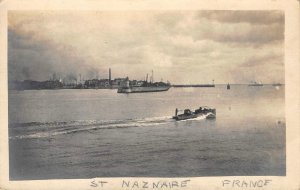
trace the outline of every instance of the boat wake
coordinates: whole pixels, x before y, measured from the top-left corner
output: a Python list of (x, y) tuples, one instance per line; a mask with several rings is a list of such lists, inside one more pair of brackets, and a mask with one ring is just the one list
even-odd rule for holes
[[(177, 122), (170, 116), (164, 116), (162, 117), (140, 118), (136, 119), (116, 120), (81, 120), (65, 122), (36, 122), (26, 123), (10, 124), (9, 133), (10, 139), (20, 139), (43, 138), (47, 138), (59, 135), (69, 134), (81, 132), (92, 132), (93, 130), (108, 129), (124, 128), (135, 127), (142, 127), (162, 125), (173, 122)], [(189, 120), (200, 120), (205, 119), (205, 116), (196, 118)]]
[(38, 122), (22, 123), (10, 124), (9, 131), (9, 139), (21, 139), (42, 138), (46, 138), (55, 136), (60, 135), (76, 133), (81, 132), (92, 132), (93, 130), (108, 129), (124, 128), (135, 127), (142, 127), (162, 125), (173, 122), (184, 122), (193, 120), (197, 121), (198, 120), (202, 120), (206, 118), (206, 115), (204, 115), (199, 117), (191, 119), (180, 121), (176, 121), (170, 116), (157, 117), (145, 118), (132, 119), (120, 120), (81, 120), (65, 122)]
[(204, 114), (195, 118), (188, 119), (184, 120), (180, 120), (176, 122), (192, 121), (197, 121), (201, 120), (206, 119), (206, 118), (208, 114)]

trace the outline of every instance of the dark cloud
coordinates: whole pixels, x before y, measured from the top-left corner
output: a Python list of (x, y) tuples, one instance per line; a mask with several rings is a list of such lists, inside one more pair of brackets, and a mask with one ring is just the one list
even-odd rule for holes
[[(239, 83), (242, 76), (246, 76), (241, 80), (248, 81), (254, 77), (247, 73), (255, 73), (257, 68), (271, 62), (269, 70), (272, 71), (272, 63), (283, 62), (284, 26), (284, 14), (279, 11), (144, 11), (138, 12), (132, 11), (100, 12), (84, 12), (76, 11), (72, 12), (58, 11), (50, 12), (44, 15), (39, 12), (30, 11), (25, 13), (16, 12), (8, 14), (10, 26), (8, 33), (9, 78), (22, 80), (26, 79), (45, 80), (54, 73), (61, 76), (65, 76), (68, 80), (74, 80), (81, 72), (82, 78), (107, 77), (107, 68), (112, 68), (114, 77), (121, 77), (128, 76), (134, 78), (143, 78), (150, 70), (155, 70), (156, 76), (160, 75), (164, 78), (168, 78), (171, 82), (203, 81), (203, 75), (209, 83), (212, 79), (228, 81), (231, 76), (227, 72), (234, 69), (234, 75), (239, 75), (235, 78)], [(271, 77), (275, 76), (272, 72), (268, 72)], [(201, 72), (201, 77), (197, 76)]]
[(167, 14), (157, 16), (158, 26), (162, 28), (161, 31), (166, 31), (166, 35), (171, 37), (174, 36), (188, 36), (192, 37), (194, 41), (209, 40), (222, 43), (225, 45), (233, 45), (243, 47), (252, 46), (259, 46), (278, 41), (284, 42), (284, 14), (280, 11), (251, 11), (247, 10), (243, 11), (227, 11), (197, 11), (191, 12), (187, 11), (176, 14), (172, 12)]
[(225, 29), (222, 33), (215, 31), (209, 31), (211, 32), (205, 34), (206, 37), (216, 41), (220, 42), (240, 44), (244, 46), (251, 45), (255, 45), (271, 43), (275, 41), (282, 41), (284, 38), (284, 28), (282, 25), (274, 24), (273, 25), (253, 26), (251, 28), (244, 30), (246, 29), (241, 28), (239, 31), (238, 27), (236, 32), (229, 31), (228, 33)]
[(71, 75), (77, 75), (81, 72), (87, 76), (85, 77), (89, 77), (90, 70), (96, 70), (87, 64), (79, 54), (79, 53), (70, 47), (67, 47), (62, 45), (52, 44), (51, 42), (44, 40), (38, 40), (33, 37), (31, 33), (20, 33), (10, 28), (8, 31), (8, 76), (9, 80), (25, 80), (29, 79), (40, 80), (47, 80), (53, 73), (57, 73), (59, 76), (63, 77)]
[(282, 55), (274, 54), (266, 54), (268, 55), (254, 57), (254, 56), (247, 59), (240, 65), (240, 67), (244, 67), (250, 69), (248, 68), (254, 67), (258, 65), (262, 66), (263, 65), (270, 64), (274, 66), (275, 66), (274, 63), (276, 63), (276, 65), (281, 65), (281, 66), (285, 65), (283, 63), (284, 59)]
[(256, 11), (258, 10), (253, 11), (249, 10), (241, 11), (218, 10), (216, 11), (203, 11), (199, 12), (199, 16), (202, 18), (207, 18), (205, 19), (213, 20), (225, 23), (241, 23), (243, 22), (253, 24), (265, 24), (267, 25), (276, 23), (281, 25), (284, 24), (284, 12), (282, 11)]

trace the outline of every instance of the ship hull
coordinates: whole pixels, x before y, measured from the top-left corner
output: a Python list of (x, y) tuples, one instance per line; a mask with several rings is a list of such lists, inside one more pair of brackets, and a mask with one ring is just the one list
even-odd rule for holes
[(168, 91), (170, 87), (171, 86), (165, 86), (161, 87), (136, 87), (124, 88), (120, 88), (118, 89), (118, 93), (140, 93), (153, 92), (157, 92)]
[(173, 116), (173, 119), (177, 120), (175, 121), (185, 120), (197, 118), (199, 115), (200, 114), (195, 114), (187, 115), (181, 114), (183, 115)]

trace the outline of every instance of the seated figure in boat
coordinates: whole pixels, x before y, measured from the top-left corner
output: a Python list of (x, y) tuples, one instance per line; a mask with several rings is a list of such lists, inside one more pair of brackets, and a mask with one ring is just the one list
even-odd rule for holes
[(193, 114), (191, 110), (189, 109), (185, 109), (183, 114), (186, 115), (192, 115)]
[(173, 119), (179, 120), (183, 120), (187, 119), (196, 118), (197, 116), (197, 115), (193, 113), (190, 109), (185, 109), (182, 114), (178, 114), (179, 109), (178, 111), (177, 107), (175, 111), (175, 116), (173, 116)]

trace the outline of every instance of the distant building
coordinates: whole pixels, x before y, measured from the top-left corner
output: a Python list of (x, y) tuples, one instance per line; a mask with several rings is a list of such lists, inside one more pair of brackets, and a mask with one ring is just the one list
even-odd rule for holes
[(84, 84), (87, 88), (111, 88), (111, 86), (109, 80), (109, 79), (94, 79), (90, 80), (86, 80)]
[(99, 80), (99, 86), (97, 87), (102, 88), (110, 88), (110, 80), (108, 79), (103, 79)]
[(115, 78), (115, 79), (111, 81), (111, 87), (114, 88), (118, 88), (122, 85), (123, 81), (127, 80), (125, 79), (127, 78)]
[(54, 80), (40, 81), (26, 80), (24, 81), (14, 81), (9, 83), (9, 89), (22, 90), (27, 90), (44, 89), (59, 89), (63, 88), (63, 83), (58, 80)]
[(98, 79), (93, 79), (89, 80), (86, 80), (84, 84), (85, 85), (89, 88), (94, 88), (98, 87), (100, 82), (99, 81)]

